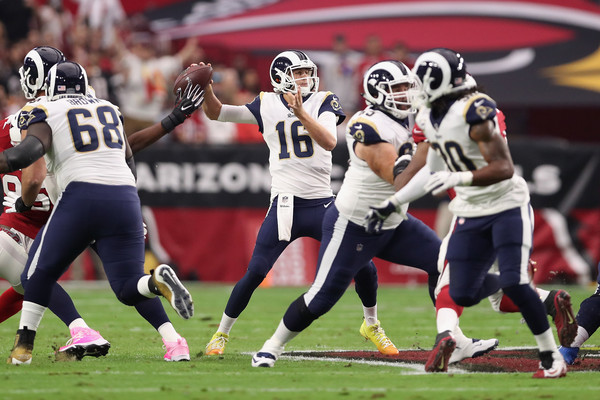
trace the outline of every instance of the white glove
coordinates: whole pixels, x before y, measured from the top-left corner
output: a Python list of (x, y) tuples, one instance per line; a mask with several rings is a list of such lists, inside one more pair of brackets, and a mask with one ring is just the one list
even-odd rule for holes
[(11, 192), (5, 193), (3, 201), (3, 206), (7, 208), (4, 212), (8, 213), (12, 213), (16, 212), (15, 206), (16, 200), (21, 196), (18, 196), (16, 192), (15, 192), (9, 191)]
[(393, 213), (398, 212), (404, 220), (408, 218), (404, 211), (401, 203), (399, 203), (395, 196), (392, 196), (375, 206), (370, 206), (371, 210), (366, 214), (365, 219), (366, 225), (365, 229), (367, 233), (379, 233), (385, 220)]
[(432, 191), (432, 195), (437, 195), (447, 190), (456, 186), (467, 186), (471, 185), (473, 178), (473, 173), (469, 171), (463, 172), (459, 172), (439, 171), (432, 174), (424, 187), (427, 192)]
[(148, 239), (147, 238), (148, 231), (147, 226), (145, 222), (143, 222), (143, 227), (144, 239)]

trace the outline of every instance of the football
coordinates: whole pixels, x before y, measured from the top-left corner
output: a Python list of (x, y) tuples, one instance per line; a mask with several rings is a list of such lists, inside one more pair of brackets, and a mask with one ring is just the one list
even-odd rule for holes
[(178, 89), (185, 90), (187, 86), (190, 82), (194, 85), (199, 84), (203, 89), (211, 82), (213, 70), (211, 66), (205, 65), (198, 65), (195, 64), (191, 65), (179, 74), (175, 81), (173, 89), (173, 92), (176, 96)]

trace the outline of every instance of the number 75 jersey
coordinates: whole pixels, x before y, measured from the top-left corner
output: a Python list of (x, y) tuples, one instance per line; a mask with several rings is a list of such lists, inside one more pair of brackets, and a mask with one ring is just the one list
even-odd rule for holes
[(54, 173), (57, 181), (59, 193), (63, 191), (70, 182), (76, 181), (112, 185), (128, 185), (135, 186), (135, 179), (125, 160), (125, 146), (122, 121), (118, 107), (107, 101), (91, 97), (73, 96), (45, 102), (32, 109), (27, 116), (22, 114), (19, 118), (27, 120), (26, 127), (39, 122), (46, 122), (52, 130), (52, 145), (46, 154), (46, 159), (49, 173)]
[[(252, 102), (246, 105), (255, 117), (270, 151), (269, 164), (272, 179), (271, 190), (271, 199), (280, 193), (287, 193), (306, 199), (326, 198), (332, 196), (331, 183), (332, 157), (331, 152), (324, 149), (312, 139), (300, 121), (288, 107), (282, 95), (271, 92), (262, 92)], [(322, 91), (303, 98), (303, 106), (307, 113), (316, 121), (323, 112), (332, 112), (336, 116), (337, 124), (341, 123), (345, 117), (338, 99), (333, 93)], [(335, 136), (337, 127), (333, 124), (329, 127), (325, 127)]]

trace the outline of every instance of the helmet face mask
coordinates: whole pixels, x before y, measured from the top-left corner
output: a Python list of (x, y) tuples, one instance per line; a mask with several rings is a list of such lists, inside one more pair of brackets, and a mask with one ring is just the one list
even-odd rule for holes
[(46, 94), (49, 100), (54, 100), (64, 95), (80, 95), (87, 96), (88, 92), (88, 81), (85, 69), (80, 65), (74, 62), (68, 61), (57, 64), (50, 69), (47, 77)]
[(410, 70), (402, 62), (390, 60), (376, 63), (366, 72), (363, 81), (364, 97), (367, 102), (396, 118), (403, 119), (415, 113), (416, 109), (412, 105), (413, 99), (419, 90), (418, 80), (414, 76)]
[(28, 52), (24, 59), (23, 65), (19, 68), (20, 81), (23, 92), (27, 99), (34, 99), (39, 91), (46, 89), (46, 78), (49, 70), (57, 63), (65, 61), (65, 57), (61, 51), (51, 46), (39, 46)]
[[(282, 52), (276, 56), (271, 64), (270, 72), (271, 83), (275, 93), (296, 93), (299, 86), (303, 96), (318, 91), (319, 83), (319, 79), (317, 75), (317, 67), (304, 52), (293, 50)], [(298, 77), (295, 77), (299, 70), (308, 70), (308, 74), (302, 74)]]
[(430, 103), (444, 96), (455, 93), (462, 90), (472, 88), (476, 86), (473, 79), (469, 79), (466, 70), (466, 64), (463, 57), (458, 53), (452, 50), (443, 48), (439, 48), (430, 50), (420, 55), (417, 59), (413, 68), (414, 73), (420, 81), (422, 89), (422, 94), (421, 101), (425, 101)]

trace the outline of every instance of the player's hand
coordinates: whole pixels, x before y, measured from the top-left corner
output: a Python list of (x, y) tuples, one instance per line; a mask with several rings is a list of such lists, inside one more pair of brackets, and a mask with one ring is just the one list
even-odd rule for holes
[(182, 92), (179, 88), (177, 94), (176, 105), (170, 114), (161, 121), (162, 127), (168, 132), (173, 130), (178, 125), (184, 122), (186, 118), (190, 117), (192, 113), (198, 109), (203, 104), (205, 91), (198, 85), (193, 85), (189, 82), (185, 90)]
[(302, 112), (303, 108), (303, 102), (301, 92), (301, 87), (298, 85), (296, 93), (284, 93), (283, 96), (292, 111), (298, 117), (298, 113)]
[(391, 197), (376, 205), (370, 207), (371, 209), (365, 217), (366, 224), (365, 229), (367, 233), (380, 233), (384, 222), (393, 212), (399, 212), (403, 219), (407, 219), (405, 212), (404, 214), (401, 205), (393, 195)]
[(447, 190), (456, 186), (468, 186), (472, 183), (473, 175), (471, 172), (459, 172), (439, 171), (432, 174), (424, 187), (428, 192), (431, 191), (433, 195), (437, 195)]
[(3, 211), (7, 213), (12, 213), (17, 212), (15, 207), (16, 203), (16, 201), (21, 198), (14, 192), (9, 192), (4, 194), (3, 205), (6, 209)]

